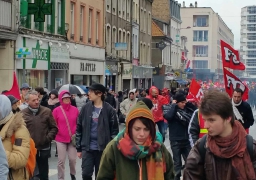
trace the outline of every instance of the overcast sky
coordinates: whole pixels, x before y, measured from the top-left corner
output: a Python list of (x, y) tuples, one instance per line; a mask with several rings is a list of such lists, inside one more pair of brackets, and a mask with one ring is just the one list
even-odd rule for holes
[[(234, 34), (234, 45), (236, 49), (240, 49), (240, 30), (241, 8), (247, 6), (252, 5), (256, 5), (256, 0), (197, 0), (198, 6), (199, 7), (211, 7), (215, 12), (219, 14), (227, 25), (232, 31)], [(195, 4), (195, 0), (185, 0), (186, 7), (188, 7), (191, 3)], [(183, 4), (183, 0), (178, 0), (179, 3)]]

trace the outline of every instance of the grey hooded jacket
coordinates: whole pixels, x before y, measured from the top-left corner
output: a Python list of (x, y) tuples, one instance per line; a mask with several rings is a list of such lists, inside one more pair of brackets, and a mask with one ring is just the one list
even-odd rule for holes
[[(2, 140), (0, 140), (0, 180), (7, 180), (8, 175), (9, 171), (9, 169), (6, 155), (2, 142)], [(0, 121), (4, 119), (7, 115), (9, 115), (12, 109), (11, 108), (11, 103), (9, 99), (4, 95), (0, 95)]]

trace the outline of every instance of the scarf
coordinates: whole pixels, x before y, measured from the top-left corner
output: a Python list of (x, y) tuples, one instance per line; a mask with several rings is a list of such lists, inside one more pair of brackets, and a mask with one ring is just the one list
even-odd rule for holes
[(54, 105), (58, 103), (59, 101), (59, 99), (57, 98), (53, 99), (49, 98), (48, 103), (48, 105)]
[[(163, 141), (162, 135), (158, 132), (156, 134), (156, 139), (153, 143), (150, 136), (149, 138), (148, 138), (144, 144), (145, 145), (139, 145), (135, 144), (133, 140), (131, 139), (127, 133), (125, 133), (125, 129), (117, 135), (114, 140), (116, 141), (117, 147), (126, 158), (133, 160), (141, 161), (142, 159), (146, 158), (147, 178), (149, 180), (163, 180), (164, 178), (164, 174), (166, 171), (166, 166), (163, 155), (161, 151), (161, 145)], [(141, 163), (139, 167), (140, 169), (140, 175), (139, 179), (142, 180), (142, 165)]]
[(232, 168), (239, 176), (238, 176), (240, 180), (255, 180), (256, 176), (255, 175), (253, 164), (247, 149), (246, 138), (247, 133), (245, 131), (243, 127), (240, 122), (236, 121), (235, 122), (232, 130), (232, 134), (227, 137), (221, 137), (217, 136), (217, 137), (208, 136), (207, 143), (207, 145), (212, 153), (217, 156), (221, 158), (225, 158), (226, 159), (231, 158), (231, 162)]
[(28, 107), (31, 112), (32, 110), (32, 112), (35, 117), (36, 113), (40, 110), (38, 109), (40, 108), (34, 109), (29, 106)]
[(234, 102), (232, 98), (233, 111), (237, 120), (240, 120), (243, 124), (244, 122), (243, 117), (242, 116), (239, 111), (238, 112), (237, 106), (241, 105), (242, 101), (242, 99), (240, 103), (236, 104)]

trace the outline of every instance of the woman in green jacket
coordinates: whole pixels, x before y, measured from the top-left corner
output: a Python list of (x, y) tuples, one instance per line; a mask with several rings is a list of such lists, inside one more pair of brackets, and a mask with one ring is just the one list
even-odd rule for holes
[(138, 102), (131, 110), (128, 115), (126, 119), (126, 128), (115, 137), (107, 146), (103, 153), (97, 178), (97, 180), (174, 180), (174, 175), (172, 158), (170, 154), (163, 143), (163, 139), (160, 133), (156, 131), (154, 120), (152, 113), (148, 108), (143, 102)]

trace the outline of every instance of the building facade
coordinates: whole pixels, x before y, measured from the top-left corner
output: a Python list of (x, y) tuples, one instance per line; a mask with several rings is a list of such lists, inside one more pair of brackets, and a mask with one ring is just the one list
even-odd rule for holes
[(248, 80), (250, 80), (255, 81), (256, 79), (256, 6), (246, 6), (241, 9), (241, 27), (240, 54), (246, 66), (246, 69), (242, 75), (241, 73), (242, 76)]
[(187, 47), (187, 59), (191, 61), (189, 68), (191, 71), (187, 72), (188, 78), (195, 78), (199, 80), (207, 81), (209, 80), (214, 81), (223, 79), (222, 61), (220, 45), (220, 40), (223, 40), (228, 43), (232, 46), (234, 45), (234, 35), (230, 29), (218, 14), (214, 12), (212, 8), (208, 7), (198, 7), (197, 3), (193, 4), (191, 3), (187, 8), (184, 2), (181, 11), (181, 16), (182, 24), (183, 24), (192, 28), (186, 29), (181, 29), (181, 36), (186, 36), (187, 38), (186, 49)]
[(131, 41), (132, 35), (132, 0), (106, 0), (105, 3), (106, 18), (105, 25), (105, 33), (106, 51), (105, 55), (106, 63), (105, 73), (106, 71), (105, 81), (105, 85), (110, 88), (116, 91), (119, 90), (128, 89), (132, 88), (132, 71), (131, 67), (132, 49)]
[[(17, 70), (18, 80), (19, 84), (26, 82), (33, 88), (40, 86), (46, 88), (51, 89), (55, 88), (60, 85), (69, 82), (68, 78), (69, 62), (69, 52), (66, 39), (65, 22), (65, 6), (66, 4), (64, 0), (50, 0), (46, 2), (52, 4), (52, 15), (43, 15), (44, 21), (42, 22), (36, 22), (37, 20), (34, 15), (28, 15), (20, 17), (19, 31), (18, 32), (19, 34), (16, 43), (15, 62), (15, 66)], [(29, 0), (28, 3), (34, 3), (34, 0)]]
[(185, 49), (186, 36), (180, 37), (181, 22), (180, 11), (180, 5), (176, 1), (170, 0), (155, 0), (153, 4), (153, 11), (152, 34), (153, 41), (152, 44), (152, 63), (155, 68), (153, 72), (153, 77), (154, 85), (160, 88), (167, 87), (178, 86), (177, 82), (182, 78), (184, 59), (186, 55), (185, 53), (181, 56)]
[(153, 70), (151, 60), (151, 45), (152, 37), (151, 32), (152, 10), (152, 6), (153, 0), (140, 0), (139, 3), (139, 20), (140, 24), (139, 29), (139, 62), (134, 61), (133, 64), (133, 86), (136, 88), (147, 88), (151, 87), (152, 83), (152, 74)]
[(100, 83), (104, 84), (105, 72), (105, 55), (104, 28), (104, 21), (105, 11), (104, 0), (79, 0), (75, 1), (71, 0), (67, 0), (65, 10), (66, 8), (65, 21), (66, 25), (69, 27), (67, 33), (68, 44), (66, 45), (69, 47), (70, 55), (69, 79), (70, 83), (78, 85), (84, 85), (88, 86), (94, 83)]
[(3, 90), (8, 90), (11, 88), (13, 79), (13, 72), (15, 69), (14, 53), (15, 51), (15, 42), (17, 38), (18, 32), (17, 34), (18, 25), (17, 27), (16, 13), (18, 13), (16, 8), (19, 4), (19, 2), (10, 0), (0, 0), (0, 17), (4, 17), (5, 18), (0, 18), (0, 76), (3, 81), (2, 81), (1, 85), (0, 92)]

